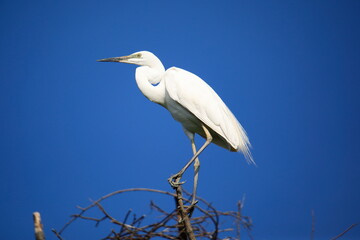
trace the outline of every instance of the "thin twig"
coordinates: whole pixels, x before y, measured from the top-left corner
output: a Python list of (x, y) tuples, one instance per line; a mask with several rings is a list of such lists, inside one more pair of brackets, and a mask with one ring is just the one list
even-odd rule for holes
[(350, 225), (347, 229), (338, 235), (331, 239), (331, 240), (335, 240), (341, 237), (350, 230), (354, 227), (358, 225), (357, 223)]
[(54, 229), (52, 229), (52, 231), (56, 236), (59, 240), (64, 240), (58, 232)]
[(315, 214), (313, 208), (311, 211), (312, 220), (311, 231), (310, 236), (310, 240), (314, 240), (315, 226)]

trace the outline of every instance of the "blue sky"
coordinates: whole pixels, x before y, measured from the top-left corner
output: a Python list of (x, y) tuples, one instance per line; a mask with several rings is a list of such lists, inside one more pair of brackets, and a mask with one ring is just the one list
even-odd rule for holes
[[(3, 239), (32, 239), (32, 211), (41, 211), (48, 239), (55, 239), (49, 229), (61, 227), (76, 210), (75, 205), (87, 205), (89, 198), (95, 199), (115, 190), (134, 187), (156, 188), (171, 191), (166, 179), (181, 168), (191, 156), (190, 144), (178, 123), (174, 121), (166, 110), (148, 101), (139, 91), (134, 80), (135, 67), (131, 65), (97, 63), (96, 59), (125, 55), (141, 50), (150, 50), (161, 59), (165, 67), (177, 66), (195, 73), (206, 81), (215, 89), (246, 129), (253, 147), (252, 152), (258, 167), (247, 165), (243, 156), (212, 145), (201, 155), (199, 194), (221, 210), (236, 210), (236, 201), (246, 195), (245, 214), (254, 218), (254, 239), (309, 239), (311, 227), (311, 209), (316, 213), (315, 239), (329, 239), (360, 220), (360, 126), (360, 44), (360, 1), (184, 1), (175, 4), (167, 1), (5, 1), (0, 2), (1, 15), (0, 74), (0, 184), (2, 213), (1, 234)], [(115, 201), (111, 207), (124, 214), (130, 208), (147, 213), (146, 206), (150, 200), (158, 201), (171, 208), (173, 200), (164, 201), (153, 195), (144, 194), (124, 197), (121, 203)], [(93, 225), (78, 223), (65, 234), (66, 239), (99, 239), (92, 234)], [(360, 230), (359, 226), (347, 234), (345, 239), (360, 239)], [(184, 178), (189, 180), (185, 187), (191, 189), (191, 168)]]

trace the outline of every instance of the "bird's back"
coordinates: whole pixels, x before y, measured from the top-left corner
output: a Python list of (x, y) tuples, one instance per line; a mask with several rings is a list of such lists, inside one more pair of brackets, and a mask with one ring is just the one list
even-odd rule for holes
[(163, 80), (165, 84), (167, 102), (166, 106), (176, 120), (182, 123), (183, 127), (189, 131), (205, 137), (201, 127), (201, 123), (205, 124), (214, 137), (213, 142), (218, 145), (233, 151), (241, 151), (249, 162), (253, 162), (249, 148), (250, 143), (244, 129), (223, 101), (211, 87), (199, 77), (183, 69), (172, 67), (165, 72)]

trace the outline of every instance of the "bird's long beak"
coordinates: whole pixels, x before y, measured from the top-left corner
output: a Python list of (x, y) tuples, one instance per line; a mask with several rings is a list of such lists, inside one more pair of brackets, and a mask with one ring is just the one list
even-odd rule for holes
[(102, 59), (96, 60), (99, 62), (123, 62), (127, 63), (128, 62), (127, 60), (133, 57), (130, 54), (129, 56), (115, 57)]

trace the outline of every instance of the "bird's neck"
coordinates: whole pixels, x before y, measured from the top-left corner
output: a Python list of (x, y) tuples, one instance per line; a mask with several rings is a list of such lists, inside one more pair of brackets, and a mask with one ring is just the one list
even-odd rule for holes
[(153, 67), (143, 66), (137, 68), (136, 70), (136, 74), (135, 76), (137, 84), (140, 90), (144, 95), (146, 97), (151, 101), (159, 104), (164, 106), (165, 100), (165, 88), (164, 83), (162, 80), (163, 74), (164, 76), (165, 70), (161, 63), (161, 66), (157, 67)]

